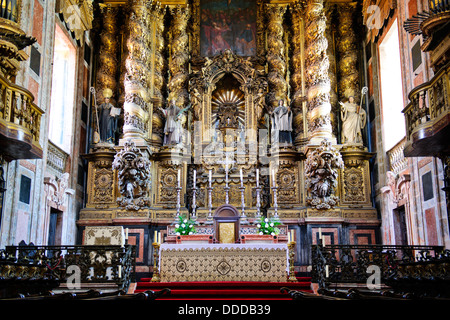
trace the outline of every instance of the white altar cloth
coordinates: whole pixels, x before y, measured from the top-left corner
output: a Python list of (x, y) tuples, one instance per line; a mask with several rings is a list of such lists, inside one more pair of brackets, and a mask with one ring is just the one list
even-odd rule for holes
[(161, 281), (166, 282), (189, 281), (260, 281), (285, 282), (287, 278), (289, 257), (288, 252), (288, 248), (285, 243), (267, 244), (188, 244), (167, 244), (163, 243), (160, 247), (159, 262)]

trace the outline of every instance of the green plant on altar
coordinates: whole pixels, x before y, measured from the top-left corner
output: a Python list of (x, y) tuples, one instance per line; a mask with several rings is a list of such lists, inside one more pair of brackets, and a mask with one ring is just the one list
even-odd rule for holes
[(259, 231), (259, 235), (275, 235), (279, 234), (280, 230), (277, 226), (282, 224), (278, 218), (267, 218), (262, 216), (258, 222), (257, 226)]
[(196, 233), (195, 224), (196, 223), (192, 220), (180, 215), (176, 224), (175, 225), (175, 231), (176, 235), (191, 235)]

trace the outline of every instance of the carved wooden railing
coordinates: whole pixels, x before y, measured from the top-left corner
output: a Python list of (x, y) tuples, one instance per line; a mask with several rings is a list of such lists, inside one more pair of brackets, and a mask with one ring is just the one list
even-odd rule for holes
[(78, 280), (82, 283), (113, 283), (117, 284), (119, 290), (123, 290), (126, 292), (131, 282), (135, 282), (135, 246), (130, 245), (120, 246), (87, 246), (76, 245), (72, 246), (7, 246), (2, 252), (0, 256), (0, 266), (8, 266), (0, 268), (0, 279), (21, 279), (25, 278), (48, 279), (57, 280), (61, 283), (70, 280), (71, 283)]
[[(437, 74), (429, 81), (418, 86), (411, 91), (408, 96), (410, 103), (401, 111), (405, 114), (407, 144), (411, 144), (413, 139), (421, 139), (429, 134), (425, 131), (435, 124), (441, 127), (446, 125), (444, 117), (448, 115), (450, 110), (450, 62), (445, 67), (441, 68)], [(422, 130), (422, 133), (417, 133)]]
[[(34, 98), (31, 92), (17, 85), (12, 83), (0, 74), (0, 133), (7, 139), (12, 139), (9, 141), (10, 147), (5, 148), (13, 152), (7, 155), (15, 159), (25, 158), (42, 158), (42, 148), (39, 143), (41, 118), (44, 112), (33, 102)], [(17, 146), (17, 142), (27, 144), (27, 147)]]
[(376, 266), (380, 272), (380, 281), (384, 284), (394, 279), (405, 276), (404, 266), (411, 264), (438, 260), (447, 259), (449, 255), (449, 251), (440, 246), (408, 246), (386, 245), (314, 245), (312, 248), (312, 269), (311, 273), (312, 281), (318, 283), (319, 288), (327, 289), (331, 283), (367, 283), (368, 278), (373, 274), (373, 267), (368, 270), (370, 266)]

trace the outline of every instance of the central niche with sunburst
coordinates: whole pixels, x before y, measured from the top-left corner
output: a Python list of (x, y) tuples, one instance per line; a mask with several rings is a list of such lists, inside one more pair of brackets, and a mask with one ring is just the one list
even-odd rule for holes
[(216, 90), (213, 92), (211, 101), (212, 109), (212, 117), (213, 127), (217, 129), (236, 129), (245, 127), (245, 97), (243, 92), (239, 89), (240, 85), (238, 81), (233, 76), (228, 74), (216, 83)]

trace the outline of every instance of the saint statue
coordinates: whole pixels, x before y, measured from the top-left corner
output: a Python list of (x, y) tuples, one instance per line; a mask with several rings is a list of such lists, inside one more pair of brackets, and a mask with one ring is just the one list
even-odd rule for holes
[(182, 142), (182, 132), (183, 128), (182, 127), (183, 123), (186, 119), (183, 113), (187, 108), (182, 110), (176, 105), (176, 101), (174, 98), (171, 103), (167, 109), (159, 108), (165, 116), (166, 120), (164, 131), (164, 145), (173, 145), (178, 144)]
[(101, 141), (115, 144), (115, 135), (117, 128), (118, 120), (121, 112), (121, 108), (116, 108), (112, 103), (111, 105), (112, 89), (105, 89), (103, 92), (104, 102), (99, 106), (98, 113), (98, 122), (100, 137)]
[(292, 121), (293, 117), (292, 112), (289, 107), (284, 105), (284, 101), (281, 99), (278, 106), (274, 110), (271, 115), (272, 131), (272, 143), (274, 144), (279, 143), (292, 144), (292, 132), (293, 130), (292, 125)]
[(354, 97), (350, 96), (347, 103), (338, 102), (341, 106), (342, 131), (341, 132), (342, 144), (363, 144), (362, 134), (362, 130), (365, 126), (366, 122), (366, 112), (361, 107), (354, 103)]

